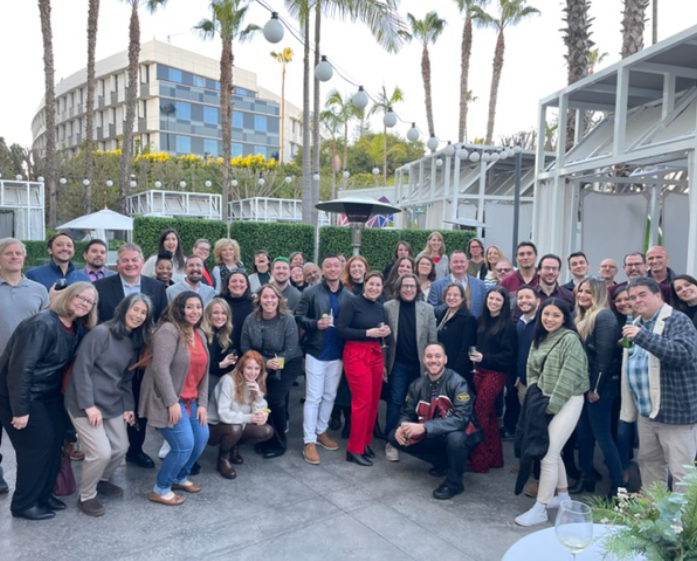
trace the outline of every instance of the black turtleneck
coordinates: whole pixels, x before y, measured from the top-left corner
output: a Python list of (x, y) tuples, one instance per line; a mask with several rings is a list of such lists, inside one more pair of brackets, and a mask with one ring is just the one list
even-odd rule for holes
[(233, 348), (239, 357), (242, 354), (240, 349), (241, 341), (242, 326), (245, 320), (253, 312), (252, 301), (249, 291), (246, 291), (244, 295), (240, 297), (234, 297), (229, 294), (225, 295), (225, 299), (230, 306), (232, 315), (232, 319), (233, 329), (231, 338)]
[(415, 301), (407, 301), (401, 300), (399, 306), (398, 335), (396, 343), (396, 360), (403, 363), (412, 364), (419, 364), (416, 333), (416, 314)]

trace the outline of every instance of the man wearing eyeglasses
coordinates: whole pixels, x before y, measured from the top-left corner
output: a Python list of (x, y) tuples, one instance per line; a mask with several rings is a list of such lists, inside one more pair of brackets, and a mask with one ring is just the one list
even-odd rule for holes
[(574, 298), (572, 293), (558, 284), (558, 280), (561, 270), (562, 262), (559, 256), (552, 254), (545, 254), (540, 260), (538, 266), (538, 287), (540, 291), (540, 306), (547, 298), (559, 298), (568, 305), (571, 311), (574, 307)]
[(598, 272), (599, 276), (605, 283), (608, 288), (615, 286), (617, 284), (614, 279), (618, 271), (618, 267), (614, 260), (607, 258), (602, 260), (599, 266)]
[(513, 270), (512, 264), (508, 261), (502, 260), (497, 262), (494, 268), (496, 277), (497, 283), (501, 282), (505, 276)]

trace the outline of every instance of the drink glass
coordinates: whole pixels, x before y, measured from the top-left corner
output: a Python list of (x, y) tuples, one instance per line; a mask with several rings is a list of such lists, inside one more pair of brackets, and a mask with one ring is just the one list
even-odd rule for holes
[(281, 356), (275, 355), (275, 358), (278, 363), (278, 371), (283, 370), (285, 363), (285, 358)]
[(575, 561), (577, 553), (581, 552), (592, 542), (593, 532), (592, 512), (591, 507), (578, 501), (566, 500), (561, 502), (557, 515), (555, 523), (555, 530), (557, 538), (562, 545), (571, 552), (572, 561)]
[[(468, 352), (469, 356), (477, 352), (477, 348), (474, 346), (470, 346)], [(471, 372), (472, 374), (476, 374), (477, 372), (476, 367), (474, 362), (472, 362), (472, 367), (473, 365)]]
[[(380, 348), (383, 349), (387, 349), (388, 347), (387, 342), (386, 344), (386, 339), (385, 337), (381, 337), (380, 340)], [(378, 328), (381, 328), (385, 326), (385, 324), (384, 322), (380, 322), (379, 324), (378, 322)]]

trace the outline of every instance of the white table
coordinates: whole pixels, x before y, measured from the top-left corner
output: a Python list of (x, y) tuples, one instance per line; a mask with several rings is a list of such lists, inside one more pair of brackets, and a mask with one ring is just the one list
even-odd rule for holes
[[(535, 532), (524, 537), (511, 546), (501, 561), (571, 561), (571, 555), (569, 551), (561, 545), (556, 536), (554, 527)], [(576, 561), (597, 561), (606, 553), (602, 545), (602, 537), (615, 527), (611, 525), (593, 524), (593, 540), (590, 546), (576, 556)], [(644, 557), (635, 557), (636, 561), (642, 561)], [(606, 559), (611, 561), (615, 557)]]

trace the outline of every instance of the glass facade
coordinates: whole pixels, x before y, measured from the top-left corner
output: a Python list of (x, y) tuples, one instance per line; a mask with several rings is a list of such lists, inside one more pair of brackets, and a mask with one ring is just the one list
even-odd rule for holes
[[(159, 118), (161, 134), (160, 149), (175, 155), (192, 154), (218, 156), (222, 153), (220, 122), (220, 85), (217, 81), (163, 65), (157, 64), (157, 78), (159, 82)], [(277, 102), (258, 98), (256, 92), (241, 87), (233, 86), (233, 115), (231, 153), (233, 157), (241, 155), (261, 154), (265, 157), (277, 157), (279, 146), (280, 107)]]

